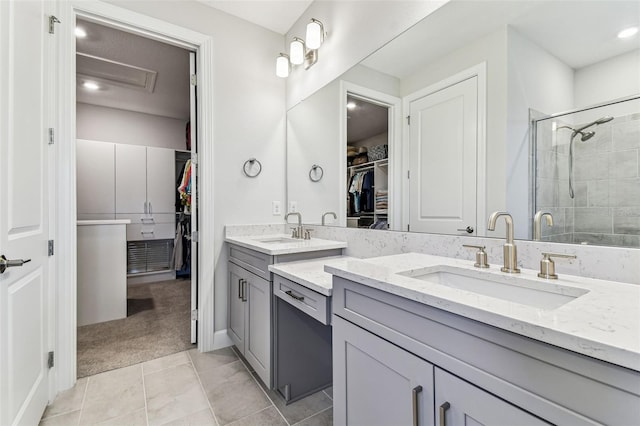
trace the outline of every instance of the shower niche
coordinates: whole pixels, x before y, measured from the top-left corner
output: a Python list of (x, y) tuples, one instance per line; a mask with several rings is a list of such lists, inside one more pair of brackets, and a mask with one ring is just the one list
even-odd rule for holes
[(534, 211), (549, 211), (553, 216), (555, 224), (551, 227), (542, 227), (542, 241), (640, 248), (640, 95), (621, 100), (583, 109), (532, 120), (533, 156), (533, 166), (535, 187), (533, 193)]

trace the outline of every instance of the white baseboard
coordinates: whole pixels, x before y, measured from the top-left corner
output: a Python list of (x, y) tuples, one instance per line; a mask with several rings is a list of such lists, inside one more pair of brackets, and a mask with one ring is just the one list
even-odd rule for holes
[(233, 346), (233, 341), (229, 337), (227, 333), (227, 329), (219, 330), (214, 333), (213, 344), (211, 347), (204, 347), (199, 345), (198, 350), (202, 352), (206, 352), (215, 350), (227, 347)]

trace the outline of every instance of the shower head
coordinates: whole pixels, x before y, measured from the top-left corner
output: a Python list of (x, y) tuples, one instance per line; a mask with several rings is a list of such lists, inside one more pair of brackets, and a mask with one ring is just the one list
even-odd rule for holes
[(595, 136), (595, 132), (593, 131), (590, 131), (586, 132), (578, 132), (581, 136), (581, 141), (584, 142), (590, 139), (594, 136)]
[(597, 125), (603, 124), (611, 121), (615, 118), (610, 116), (606, 116), (601, 118), (583, 126), (577, 129), (575, 129), (575, 132), (579, 133), (583, 130), (592, 126)]

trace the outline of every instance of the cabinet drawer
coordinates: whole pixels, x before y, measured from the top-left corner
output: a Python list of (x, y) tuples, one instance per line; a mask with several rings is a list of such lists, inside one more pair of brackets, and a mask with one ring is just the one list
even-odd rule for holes
[(158, 223), (156, 224), (128, 224), (126, 229), (127, 231), (127, 241), (147, 240), (164, 239), (174, 239), (175, 235), (175, 225), (168, 223)]
[(127, 219), (131, 221), (131, 224), (135, 224), (150, 225), (162, 223), (170, 223), (175, 224), (176, 220), (176, 214), (160, 214), (148, 215), (136, 213), (130, 214), (123, 213), (115, 214), (116, 219)]
[(329, 325), (331, 317), (331, 300), (330, 298), (289, 280), (278, 275), (274, 275), (274, 294), (278, 297), (309, 315), (313, 318), (325, 325)]
[(232, 244), (229, 244), (229, 260), (247, 270), (271, 282), (271, 274), (268, 269), (268, 266), (273, 263), (273, 256), (262, 253), (256, 251)]

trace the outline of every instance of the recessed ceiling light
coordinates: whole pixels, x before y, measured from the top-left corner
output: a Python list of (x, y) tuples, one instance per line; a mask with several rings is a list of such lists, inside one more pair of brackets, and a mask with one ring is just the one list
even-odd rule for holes
[(347, 109), (355, 109), (357, 105), (356, 104), (355, 102), (350, 102), (346, 104)]
[(76, 27), (74, 31), (76, 37), (79, 38), (85, 38), (87, 35), (86, 31), (82, 28), (80, 27)]
[(91, 81), (87, 81), (83, 83), (83, 87), (90, 90), (97, 90), (101, 87), (96, 83)]
[(638, 27), (630, 27), (623, 30), (618, 33), (618, 38), (626, 38), (631, 37), (637, 33), (638, 33)]

